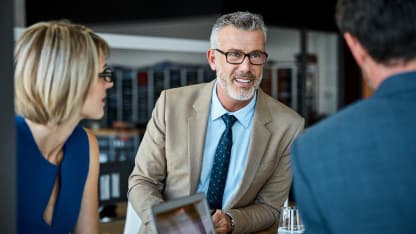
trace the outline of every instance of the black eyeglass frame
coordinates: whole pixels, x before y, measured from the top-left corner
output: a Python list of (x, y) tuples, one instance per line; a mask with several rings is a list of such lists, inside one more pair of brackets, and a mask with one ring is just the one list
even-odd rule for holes
[(111, 83), (114, 82), (114, 78), (112, 69), (108, 67), (105, 67), (103, 71), (99, 73), (98, 72), (98, 77), (101, 78), (103, 78), (105, 82)]
[[(217, 48), (213, 49), (220, 53), (224, 55), (226, 58), (227, 63), (235, 65), (242, 64), (244, 61), (246, 57), (248, 57), (250, 64), (255, 65), (263, 65), (267, 62), (268, 54), (267, 52), (261, 51), (254, 51), (249, 53), (245, 53), (241, 51), (231, 51), (225, 52)], [(250, 54), (251, 55), (254, 53), (259, 53), (265, 55), (266, 58), (265, 58), (264, 62), (260, 64), (254, 63), (251, 60)], [(240, 62), (230, 62), (228, 59), (228, 54), (233, 53), (235, 53), (238, 52), (244, 55)]]

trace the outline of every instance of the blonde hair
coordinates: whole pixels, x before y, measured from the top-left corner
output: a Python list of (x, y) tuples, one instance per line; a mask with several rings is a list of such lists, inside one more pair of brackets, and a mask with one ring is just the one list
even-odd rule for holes
[(105, 57), (109, 54), (109, 47), (107, 43), (90, 29), (84, 26), (63, 21), (39, 22), (27, 28), (16, 42), (15, 51), (15, 112), (36, 123), (53, 126), (58, 125), (71, 119), (80, 113), (90, 87), (94, 79), (98, 79), (98, 75), (101, 55)]

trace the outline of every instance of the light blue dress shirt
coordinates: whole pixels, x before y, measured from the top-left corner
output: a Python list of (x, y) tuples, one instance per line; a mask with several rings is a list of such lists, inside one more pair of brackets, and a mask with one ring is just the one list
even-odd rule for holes
[(232, 136), (233, 142), (226, 184), (223, 197), (223, 208), (227, 205), (241, 183), (244, 169), (245, 169), (247, 161), (247, 154), (250, 140), (256, 100), (256, 94), (247, 106), (235, 112), (229, 112), (223, 107), (218, 98), (217, 93), (216, 85), (215, 83), (213, 90), (207, 129), (205, 141), (204, 154), (200, 180), (197, 188), (197, 192), (203, 192), (207, 194), (209, 183), (215, 152), (219, 141), (222, 134), (225, 129), (225, 124), (221, 118), (222, 115), (227, 113), (235, 116), (237, 120), (232, 127)]

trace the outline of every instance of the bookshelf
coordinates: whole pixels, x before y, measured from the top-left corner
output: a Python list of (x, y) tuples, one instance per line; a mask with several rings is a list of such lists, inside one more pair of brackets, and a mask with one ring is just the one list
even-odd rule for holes
[(100, 167), (99, 190), (99, 198), (101, 206), (110, 205), (122, 201), (126, 201), (126, 193), (128, 186), (128, 177), (134, 165), (134, 159), (140, 140), (142, 133), (140, 130), (132, 128), (126, 128), (125, 123), (120, 123), (117, 127), (110, 129), (93, 129), (94, 134), (97, 136), (100, 150)]

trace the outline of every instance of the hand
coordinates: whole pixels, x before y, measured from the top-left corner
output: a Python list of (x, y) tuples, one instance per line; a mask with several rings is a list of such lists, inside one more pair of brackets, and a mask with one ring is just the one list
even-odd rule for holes
[(218, 208), (212, 216), (213, 221), (216, 231), (217, 234), (226, 234), (232, 231), (231, 221), (230, 218), (223, 212), (219, 209)]

